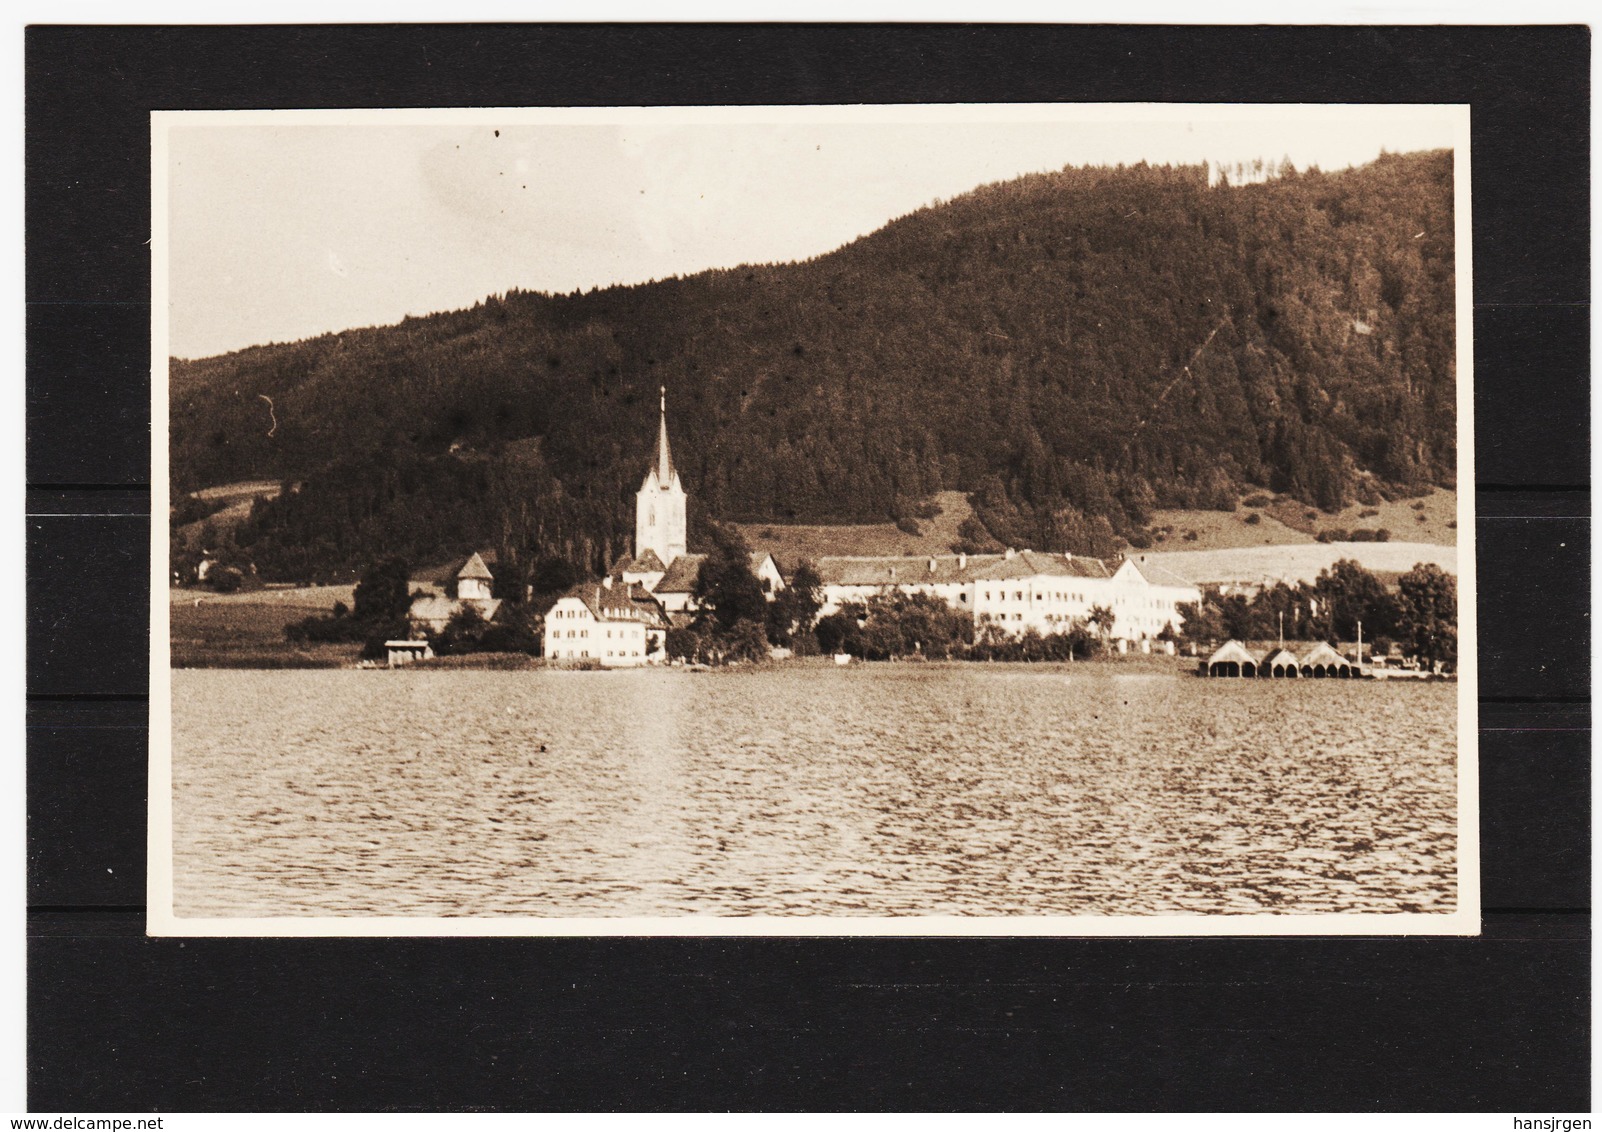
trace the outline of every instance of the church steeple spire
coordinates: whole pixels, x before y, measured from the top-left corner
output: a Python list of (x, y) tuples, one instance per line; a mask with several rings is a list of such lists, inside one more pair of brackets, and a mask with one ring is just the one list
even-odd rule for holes
[(665, 567), (687, 551), (686, 497), (672, 462), (666, 419), (665, 390), (664, 386), (659, 389), (660, 411), (657, 451), (637, 494), (636, 517), (636, 559), (643, 558), (648, 550), (653, 552)]
[(665, 385), (658, 388), (660, 393), (660, 416), (658, 450), (658, 479), (664, 489), (670, 481), (672, 474), (672, 465), (667, 428), (665, 402)]

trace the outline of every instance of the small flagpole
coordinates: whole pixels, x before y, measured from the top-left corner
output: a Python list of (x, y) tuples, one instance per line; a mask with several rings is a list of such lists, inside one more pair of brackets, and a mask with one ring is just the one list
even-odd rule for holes
[(1282, 609), (1278, 614), (1279, 628), (1279, 646), (1282, 650), (1284, 646), (1283, 623), (1284, 614)]

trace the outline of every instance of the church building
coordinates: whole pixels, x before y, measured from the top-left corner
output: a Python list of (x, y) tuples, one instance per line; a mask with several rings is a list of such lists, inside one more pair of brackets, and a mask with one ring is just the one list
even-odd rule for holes
[[(693, 589), (706, 554), (687, 554), (686, 494), (671, 455), (663, 388), (655, 454), (636, 497), (636, 524), (633, 556), (620, 558), (601, 582), (580, 583), (562, 596), (545, 618), (545, 656), (556, 660), (595, 661), (605, 667), (632, 666), (665, 661), (665, 631), (676, 624), (688, 624), (697, 609)], [(753, 553), (750, 566), (771, 602), (786, 584), (777, 564), (768, 553)]]
[[(1048, 634), (1085, 620), (1100, 606), (1113, 615), (1103, 631), (1110, 639), (1147, 641), (1183, 623), (1177, 607), (1201, 597), (1197, 588), (1148, 562), (1126, 558), (1114, 563), (1068, 554), (1008, 550), (1004, 554), (915, 557), (825, 557), (818, 562), (825, 615), (847, 603), (895, 592), (929, 594), (974, 614), (976, 625), (1016, 635), (1031, 629)], [(620, 558), (602, 581), (581, 583), (564, 594), (545, 619), (545, 656), (558, 660), (593, 661), (608, 667), (664, 662), (666, 630), (689, 623), (696, 611), (694, 589), (705, 555), (687, 553), (686, 493), (671, 456), (663, 388), (656, 449), (637, 496), (634, 554)], [(785, 588), (785, 578), (770, 553), (753, 552), (750, 565), (770, 602)]]
[[(636, 496), (635, 574), (643, 567), (648, 572), (659, 562), (664, 570), (687, 552), (686, 496), (677, 471), (673, 466), (668, 437), (664, 387), (660, 393), (660, 415), (656, 456)], [(651, 562), (647, 555), (654, 556), (655, 563)]]

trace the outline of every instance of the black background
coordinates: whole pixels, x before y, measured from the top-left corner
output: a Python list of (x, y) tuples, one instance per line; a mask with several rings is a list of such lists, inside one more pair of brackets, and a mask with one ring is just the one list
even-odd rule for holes
[[(34, 28), (27, 33), (29, 1108), (37, 1110), (516, 1109), (1286, 1109), (1575, 1111), (1589, 1109), (1589, 132), (1589, 33), (1583, 28), (1357, 28), (565, 26)], [(153, 940), (143, 936), (149, 514), (149, 111), (154, 108), (1124, 101), (1470, 102), (1472, 110), (1484, 936), (1476, 939), (565, 939)]]

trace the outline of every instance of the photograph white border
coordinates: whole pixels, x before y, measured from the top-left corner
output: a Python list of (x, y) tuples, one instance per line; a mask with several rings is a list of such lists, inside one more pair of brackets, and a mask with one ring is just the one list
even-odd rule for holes
[[(153, 936), (957, 936), (1073, 937), (1294, 936), (1472, 936), (1480, 933), (1476, 579), (1474, 503), (1473, 357), (1469, 108), (1465, 105), (1284, 105), (1123, 103), (1115, 104), (950, 104), (843, 106), (202, 111), (158, 111), (151, 114), (152, 414), (152, 518), (150, 614), (150, 743), (148, 819), (147, 932)], [(1131, 916), (975, 916), (536, 917), (511, 915), (476, 917), (178, 917), (174, 912), (169, 563), (165, 504), (168, 494), (169, 130), (178, 125), (387, 125), (695, 124), (852, 122), (905, 123), (1012, 121), (1170, 122), (1181, 115), (1210, 120), (1295, 120), (1313, 127), (1387, 114), (1449, 118), (1453, 126), (1456, 289), (1458, 593), (1457, 908), (1451, 913), (1219, 914)]]

